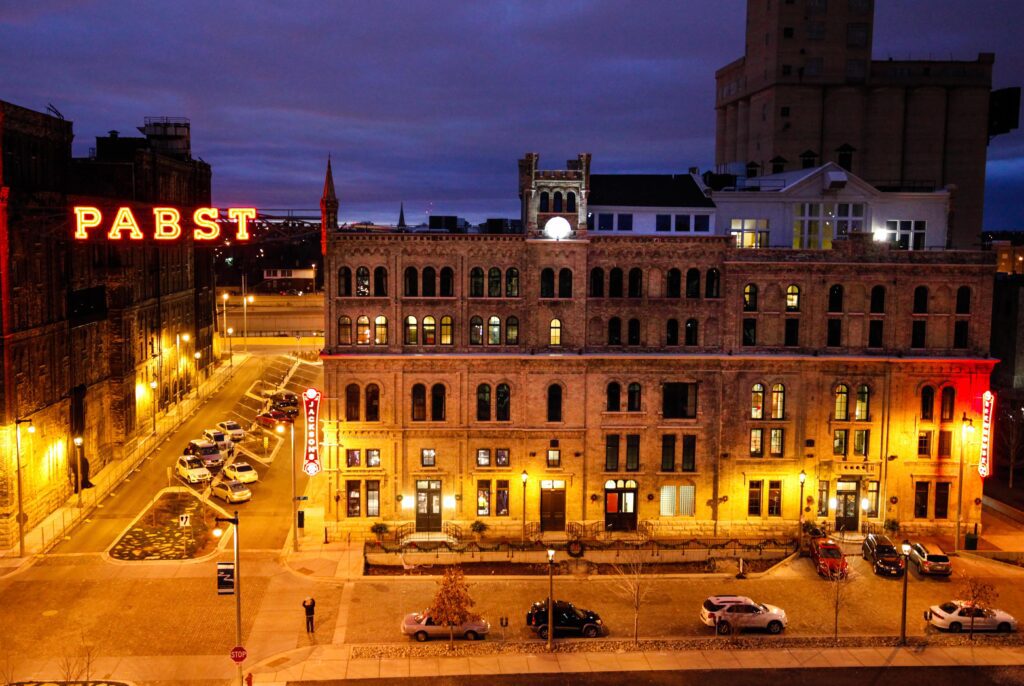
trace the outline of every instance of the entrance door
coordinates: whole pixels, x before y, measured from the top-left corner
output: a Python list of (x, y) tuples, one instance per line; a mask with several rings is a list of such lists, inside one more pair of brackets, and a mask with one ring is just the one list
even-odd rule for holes
[(858, 481), (839, 481), (837, 484), (835, 522), (835, 531), (859, 531)]
[(565, 489), (565, 482), (561, 480), (554, 481), (542, 481), (540, 496), (540, 525), (541, 531), (565, 531), (565, 504), (566, 500)]
[(418, 480), (416, 498), (416, 532), (440, 532), (442, 528), (441, 491), (441, 480)]
[(633, 480), (623, 480), (608, 480), (605, 485), (605, 519), (607, 531), (635, 531), (637, 527), (637, 483)]

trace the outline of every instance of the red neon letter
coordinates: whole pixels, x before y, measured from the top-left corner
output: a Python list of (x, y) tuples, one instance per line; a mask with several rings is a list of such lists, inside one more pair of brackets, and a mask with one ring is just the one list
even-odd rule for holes
[(74, 234), (74, 238), (80, 240), (88, 238), (87, 230), (94, 227), (99, 226), (102, 220), (102, 213), (98, 208), (82, 206), (83, 207), (75, 206), (74, 210), (76, 221), (76, 225)]
[(157, 240), (174, 240), (180, 238), (182, 232), (180, 225), (180, 214), (178, 210), (173, 208), (163, 208), (159, 207), (153, 209), (154, 219), (154, 238)]
[(250, 237), (248, 232), (247, 221), (256, 217), (256, 208), (228, 208), (228, 215), (229, 219), (237, 220), (238, 227), (236, 236), (237, 240), (249, 240)]
[(220, 230), (219, 225), (214, 222), (219, 216), (218, 208), (202, 207), (195, 210), (193, 217), (194, 222), (197, 227), (193, 233), (194, 240), (215, 240), (219, 235)]
[(131, 208), (125, 207), (120, 207), (114, 221), (108, 233), (108, 238), (112, 240), (120, 240), (122, 231), (129, 231), (129, 238), (132, 240), (143, 240), (144, 236), (137, 223), (132, 213)]

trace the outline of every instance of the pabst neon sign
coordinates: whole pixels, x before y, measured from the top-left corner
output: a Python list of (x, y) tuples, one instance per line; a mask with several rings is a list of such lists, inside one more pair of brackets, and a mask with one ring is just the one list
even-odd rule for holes
[(990, 448), (992, 419), (994, 407), (994, 396), (991, 391), (987, 391), (983, 394), (982, 417), (982, 425), (978, 469), (980, 476), (985, 479), (990, 473)]
[[(185, 230), (190, 230), (193, 239), (199, 241), (213, 241), (220, 237), (221, 228), (217, 221), (221, 216), (219, 208), (201, 207), (194, 210), (191, 217), (192, 227), (183, 228), (181, 211), (171, 207), (154, 207), (152, 211), (152, 238), (161, 241), (173, 241), (181, 239)], [(105, 225), (103, 213), (99, 208), (90, 206), (75, 206), (73, 210), (75, 219), (74, 240), (86, 240), (90, 238), (90, 231), (99, 228), (105, 231), (107, 240), (123, 240), (126, 236), (128, 240), (140, 241), (147, 238), (131, 207), (119, 207), (110, 223)], [(256, 208), (226, 208), (226, 218), (237, 223), (235, 240), (246, 241), (250, 239), (249, 224), (257, 215)]]
[(308, 388), (302, 396), (305, 419), (305, 445), (303, 471), (311, 477), (322, 470), (319, 452), (318, 430), (319, 424), (319, 409), (321, 397), (321, 392), (313, 388)]

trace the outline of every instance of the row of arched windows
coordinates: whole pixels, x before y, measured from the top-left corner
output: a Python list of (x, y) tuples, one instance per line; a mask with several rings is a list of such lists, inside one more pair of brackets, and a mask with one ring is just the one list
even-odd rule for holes
[[(771, 386), (770, 396), (767, 396), (767, 386), (759, 382), (754, 384), (751, 389), (750, 419), (762, 419), (769, 418), (775, 420), (785, 420), (785, 386), (779, 382)], [(771, 402), (767, 409), (765, 405), (766, 397)]]
[[(617, 267), (611, 269), (606, 273), (602, 267), (595, 267), (590, 271), (589, 297), (606, 297), (617, 298), (625, 297), (632, 298), (643, 298), (643, 270), (637, 267), (631, 268), (627, 272)], [(665, 297), (697, 299), (701, 298), (701, 272), (694, 267), (686, 271), (685, 278), (681, 269), (673, 268), (666, 273)], [(721, 279), (719, 269), (709, 269), (705, 276), (704, 283), (704, 298), (720, 298)]]
[[(952, 421), (955, 417), (955, 388), (948, 386), (943, 388), (941, 392), (940, 409), (940, 421)], [(924, 386), (921, 391), (921, 420), (934, 421), (935, 388), (931, 386)]]
[[(432, 316), (425, 316), (421, 320), (411, 314), (404, 318), (402, 344), (407, 345), (452, 345), (454, 340), (454, 323), (452, 316), (444, 315), (439, 320)], [(372, 322), (366, 314), (357, 317), (354, 329), (351, 317), (343, 315), (338, 318), (338, 345), (388, 345), (388, 323), (386, 316), (378, 315)], [(519, 319), (514, 316), (507, 317), (503, 323), (499, 317), (492, 315), (487, 319), (486, 326), (483, 317), (474, 316), (469, 320), (469, 345), (519, 345)], [(549, 346), (560, 346), (562, 341), (562, 322), (558, 319), (552, 319), (549, 326)]]
[(374, 318), (372, 325), (369, 317), (365, 315), (357, 317), (355, 327), (355, 336), (353, 340), (353, 331), (352, 320), (349, 316), (343, 315), (338, 318), (338, 345), (350, 345), (354, 342), (358, 345), (388, 345), (388, 322), (385, 316), (379, 315)]
[(373, 269), (372, 282), (370, 268), (363, 266), (357, 267), (355, 271), (355, 285), (353, 289), (353, 270), (346, 266), (340, 268), (338, 274), (338, 297), (367, 296), (380, 297), (387, 297), (387, 269), (381, 265)]
[[(842, 313), (844, 309), (844, 290), (842, 285), (836, 284), (828, 288), (827, 313)], [(876, 285), (870, 291), (869, 314), (884, 314), (886, 307), (886, 290), (884, 286)], [(912, 313), (917, 314), (927, 314), (929, 310), (929, 291), (927, 286), (919, 286), (914, 289)], [(970, 315), (971, 305), (971, 294), (969, 286), (961, 286), (956, 293), (955, 314)], [(743, 291), (743, 311), (754, 312), (758, 310), (758, 286), (754, 284), (746, 284)], [(786, 290), (785, 311), (790, 312), (799, 312), (801, 291), (798, 285), (789, 285)]]
[(475, 267), (470, 270), (470, 284), (469, 297), (485, 297), (485, 292), (487, 297), (501, 297), (503, 281), (504, 285), (505, 297), (519, 297), (520, 291), (520, 279), (519, 270), (514, 267), (506, 269), (503, 276), (501, 269), (493, 267), (488, 270), (485, 277), (484, 268)]
[(557, 274), (557, 297), (556, 294), (556, 277), (555, 270), (551, 268), (544, 268), (541, 272), (540, 298), (571, 298), (573, 285), (572, 280), (572, 271), (567, 268), (561, 268)]
[[(430, 396), (429, 411), (430, 421), (444, 421), (446, 416), (446, 388), (443, 384), (437, 383), (430, 387)], [(414, 384), (412, 388), (411, 401), (411, 421), (426, 421), (428, 415), (427, 388), (425, 384)]]
[[(497, 385), (494, 390), (493, 416), (496, 421), (511, 421), (511, 393), (509, 384), (502, 383)], [(492, 421), (492, 387), (488, 384), (478, 384), (476, 394), (477, 406), (476, 415), (477, 421)]]
[[(611, 412), (617, 412), (622, 411), (622, 394), (621, 385), (617, 382), (612, 382), (608, 384), (606, 391), (606, 411)], [(637, 412), (641, 411), (641, 385), (636, 382), (632, 382), (627, 385), (626, 402), (626, 412)]]
[[(678, 298), (684, 296), (688, 299), (696, 299), (701, 297), (701, 272), (694, 267), (686, 271), (684, 283), (682, 270), (671, 268), (666, 275), (666, 281), (665, 296), (671, 298)], [(704, 298), (720, 298), (720, 274), (719, 270), (712, 268), (705, 274), (704, 293)]]
[(493, 315), (488, 318), (485, 329), (483, 317), (473, 316), (470, 321), (469, 345), (502, 345), (503, 339), (505, 345), (518, 345), (519, 322), (517, 317), (513, 316), (506, 318), (504, 336), (502, 336), (502, 323), (499, 317)]
[(404, 319), (404, 327), (403, 344), (408, 345), (415, 345), (419, 344), (426, 345), (452, 345), (454, 337), (453, 332), (453, 320), (451, 316), (442, 316), (439, 322), (432, 316), (424, 316), (421, 322), (414, 316), (410, 315)]
[(434, 267), (424, 267), (421, 273), (415, 267), (409, 266), (405, 269), (403, 279), (403, 292), (405, 297), (454, 297), (454, 270), (449, 267), (442, 267), (439, 273)]
[(564, 197), (561, 191), (555, 191), (553, 196), (546, 191), (541, 191), (539, 201), (539, 212), (543, 213), (552, 212), (558, 213), (565, 212), (576, 212), (576, 196), (574, 192), (567, 192)]
[[(756, 312), (758, 309), (758, 294), (759, 292), (757, 284), (748, 284), (744, 286), (743, 295), (743, 311), (748, 312)], [(792, 285), (787, 286), (786, 295), (785, 308), (786, 312), (800, 312), (800, 286)]]
[(373, 422), (380, 421), (380, 389), (378, 385), (372, 383), (367, 385), (363, 394), (358, 384), (353, 383), (347, 385), (345, 391), (345, 420), (355, 422), (360, 421), (360, 398), (365, 395), (365, 413), (362, 421)]
[(865, 421), (870, 419), (869, 411), (870, 389), (866, 384), (857, 385), (852, 416), (849, 405), (851, 388), (845, 384), (838, 384), (834, 390), (834, 408), (833, 419), (839, 421), (847, 421), (851, 419), (855, 421)]

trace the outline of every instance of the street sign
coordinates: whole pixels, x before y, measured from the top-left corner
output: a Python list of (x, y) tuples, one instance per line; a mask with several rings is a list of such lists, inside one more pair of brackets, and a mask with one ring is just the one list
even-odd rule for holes
[(231, 659), (236, 663), (241, 664), (247, 657), (247, 652), (245, 648), (241, 646), (236, 646), (231, 649), (230, 654)]
[(218, 595), (233, 595), (235, 591), (235, 566), (233, 562), (217, 562), (217, 587)]
[(306, 495), (299, 495), (301, 496), (296, 496), (295, 499), (297, 501), (304, 501), (308, 500), (308, 496)]
[(179, 514), (179, 527), (185, 528), (190, 526), (190, 514)]

